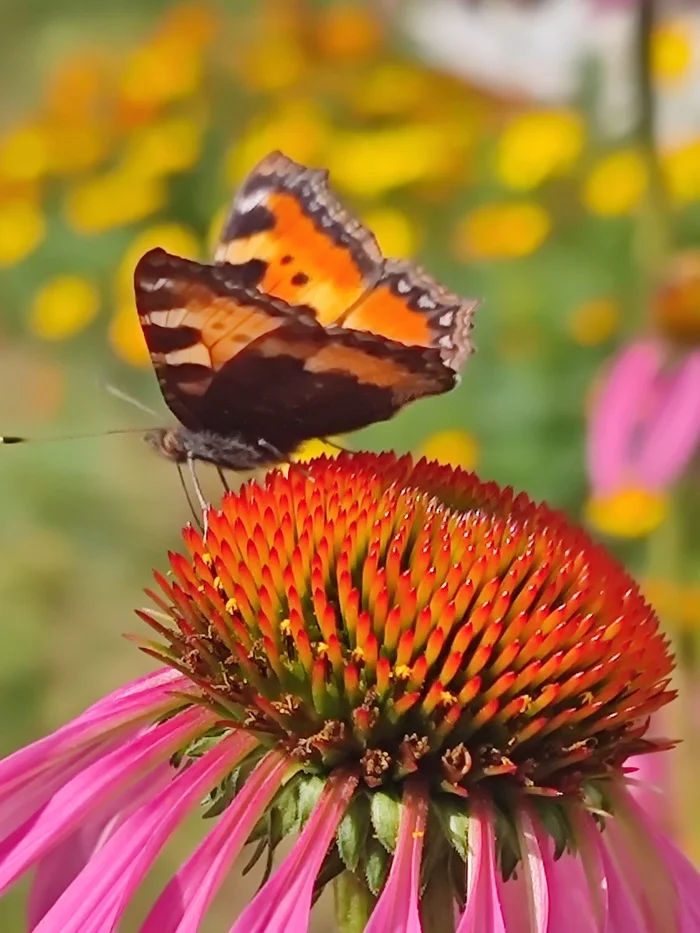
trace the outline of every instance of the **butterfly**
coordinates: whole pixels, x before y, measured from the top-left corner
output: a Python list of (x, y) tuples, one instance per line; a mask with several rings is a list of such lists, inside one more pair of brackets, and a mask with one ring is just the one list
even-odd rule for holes
[(162, 454), (178, 463), (206, 461), (220, 468), (243, 471), (288, 461), (305, 440), (349, 432), (390, 418), (411, 401), (451, 390), (471, 349), (470, 334), (476, 301), (455, 295), (410, 261), (384, 258), (373, 234), (344, 208), (328, 186), (328, 171), (305, 167), (279, 152), (270, 153), (251, 171), (234, 200), (211, 264), (201, 263), (156, 248), (146, 253), (136, 265), (134, 281), (138, 315), (162, 393), (179, 425), (150, 432), (148, 439)]

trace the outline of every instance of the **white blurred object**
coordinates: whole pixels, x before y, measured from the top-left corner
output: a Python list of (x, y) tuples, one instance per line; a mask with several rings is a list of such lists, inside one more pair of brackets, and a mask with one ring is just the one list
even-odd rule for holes
[(584, 49), (581, 40), (590, 27), (591, 9), (587, 0), (550, 0), (546, 3), (525, 6), (502, 0), (489, 0), (475, 5), (459, 0), (420, 0), (406, 6), (405, 20), (408, 33), (432, 63), (474, 82), (504, 93), (533, 98), (550, 103), (566, 102), (577, 90)]
[[(600, 78), (596, 113), (600, 130), (609, 137), (623, 136), (634, 126), (638, 109), (638, 90), (635, 79), (635, 41), (637, 3), (600, 3), (593, 0), (545, 0), (539, 3), (519, 4), (513, 0), (484, 0), (480, 4), (464, 0), (414, 0), (403, 7), (404, 27), (426, 60), (436, 66), (498, 93), (550, 106), (570, 103), (580, 89), (584, 64), (592, 59), (598, 66)], [(679, 83), (657, 90), (657, 130), (663, 145), (677, 145), (700, 134), (700, 12), (696, 8), (671, 17), (687, 31), (696, 52), (689, 73)]]

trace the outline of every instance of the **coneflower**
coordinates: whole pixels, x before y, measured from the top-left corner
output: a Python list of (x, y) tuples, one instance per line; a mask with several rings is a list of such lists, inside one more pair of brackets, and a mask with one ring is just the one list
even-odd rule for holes
[[(645, 738), (649, 716), (671, 699), (672, 659), (654, 613), (624, 570), (560, 513), (462, 471), (389, 455), (344, 455), (269, 474), (263, 485), (250, 483), (208, 514), (206, 538), (186, 527), (186, 555), (170, 555), (170, 575), (157, 574), (151, 609), (138, 613), (156, 634), (141, 647), (167, 666), (100, 701), (72, 723), (0, 763), (0, 884), (4, 889), (35, 865), (29, 927), (37, 933), (101, 933), (112, 931), (159, 852), (182, 820), (195, 809), (212, 818), (212, 829), (154, 903), (141, 933), (194, 933), (243, 848), (269, 859), (265, 882), (239, 917), (231, 919), (231, 933), (306, 931), (316, 897), (329, 882), (336, 886), (337, 929), (378, 933), (560, 933), (693, 933), (700, 930), (700, 876), (631, 798), (626, 759), (664, 747)], [(289, 834), (299, 835), (289, 854), (274, 868), (276, 847)]]

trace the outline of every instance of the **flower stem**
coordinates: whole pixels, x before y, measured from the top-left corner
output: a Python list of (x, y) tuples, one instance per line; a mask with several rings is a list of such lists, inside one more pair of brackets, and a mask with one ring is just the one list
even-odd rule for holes
[(362, 933), (366, 926), (375, 903), (375, 899), (362, 879), (353, 872), (346, 870), (334, 881), (334, 891), (336, 926), (338, 933)]
[(427, 885), (423, 893), (420, 904), (421, 921), (423, 930), (433, 933), (455, 933), (455, 904), (451, 884), (450, 874), (446, 866), (439, 866), (432, 871)]
[(637, 249), (638, 266), (639, 308), (645, 313), (650, 293), (656, 285), (672, 243), (671, 214), (667, 189), (659, 156), (658, 142), (656, 136), (656, 104), (651, 67), (653, 31), (657, 16), (657, 0), (640, 0), (637, 6), (636, 43), (636, 77), (639, 96), (639, 115), (636, 134), (647, 167), (648, 183), (647, 197), (639, 216)]

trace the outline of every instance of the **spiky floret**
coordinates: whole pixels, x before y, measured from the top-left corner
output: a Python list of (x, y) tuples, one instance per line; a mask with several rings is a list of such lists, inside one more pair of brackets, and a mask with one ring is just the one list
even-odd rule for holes
[(171, 579), (155, 574), (162, 595), (148, 592), (162, 612), (140, 612), (164, 642), (143, 644), (146, 650), (187, 674), (202, 689), (198, 701), (213, 705), (226, 723), (251, 730), (265, 744), (283, 746), (310, 770), (323, 774), (342, 764), (356, 767), (368, 787), (392, 784), (418, 771), (435, 787), (464, 795), (477, 786), (493, 795), (518, 788), (541, 794), (580, 794), (585, 782), (620, 768), (628, 756), (653, 747), (644, 738), (649, 715), (673, 697), (668, 685), (673, 662), (654, 613), (628, 575), (607, 553), (559, 513), (469, 473), (422, 461), (369, 454), (317, 460), (303, 469), (271, 472), (262, 486), (251, 482), (209, 514), (206, 540), (190, 526), (184, 534), (189, 556), (170, 554)]

